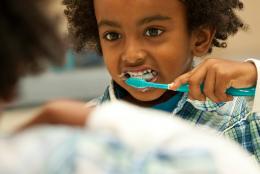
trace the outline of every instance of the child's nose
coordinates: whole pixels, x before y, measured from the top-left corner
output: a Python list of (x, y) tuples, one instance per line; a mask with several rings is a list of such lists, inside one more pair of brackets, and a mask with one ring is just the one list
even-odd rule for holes
[(122, 60), (126, 66), (136, 66), (144, 64), (146, 57), (147, 59), (147, 54), (145, 50), (143, 49), (141, 45), (137, 44), (128, 44), (128, 45), (123, 52), (121, 57), (122, 59)]

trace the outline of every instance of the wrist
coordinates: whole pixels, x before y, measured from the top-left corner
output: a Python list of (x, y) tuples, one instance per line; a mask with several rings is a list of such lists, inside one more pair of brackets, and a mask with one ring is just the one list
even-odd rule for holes
[(258, 82), (260, 81), (260, 60), (258, 59), (248, 59), (244, 62), (250, 62), (254, 64), (257, 70), (257, 78), (256, 87), (256, 91), (254, 99), (252, 112), (259, 112), (260, 114), (260, 96), (259, 98), (260, 94), (260, 86)]
[(247, 74), (249, 75), (248, 84), (251, 86), (256, 86), (257, 82), (258, 75), (257, 68), (254, 62), (250, 61), (247, 61), (243, 63), (247, 66), (246, 71), (250, 73)]

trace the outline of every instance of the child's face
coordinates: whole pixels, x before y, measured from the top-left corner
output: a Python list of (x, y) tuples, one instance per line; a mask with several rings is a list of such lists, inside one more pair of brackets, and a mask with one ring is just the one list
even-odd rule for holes
[(186, 10), (184, 5), (178, 0), (94, 0), (95, 12), (99, 28), (100, 41), (105, 63), (114, 81), (128, 91), (135, 99), (143, 101), (151, 101), (159, 98), (165, 91), (157, 89), (152, 89), (138, 90), (128, 86), (124, 82), (124, 77), (135, 76), (145, 78), (146, 80), (161, 83), (170, 83), (178, 76), (183, 73), (188, 71), (191, 67), (192, 61), (192, 38), (188, 33), (186, 17)]

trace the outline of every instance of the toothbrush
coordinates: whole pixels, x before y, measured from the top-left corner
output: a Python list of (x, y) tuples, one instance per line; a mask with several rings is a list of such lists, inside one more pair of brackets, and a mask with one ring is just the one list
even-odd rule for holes
[[(139, 78), (135, 78), (131, 77), (133, 78), (129, 78), (126, 80), (125, 81), (126, 84), (135, 88), (156, 88), (170, 90), (170, 84), (162, 84), (158, 83), (148, 82), (143, 79)], [(255, 96), (255, 87), (245, 88), (236, 88), (230, 87), (232, 88), (227, 89), (226, 93), (229, 95), (236, 96)], [(189, 92), (189, 85), (187, 84), (183, 84), (185, 85), (181, 85), (176, 91), (183, 92)], [(201, 89), (203, 90), (203, 85), (201, 85)]]

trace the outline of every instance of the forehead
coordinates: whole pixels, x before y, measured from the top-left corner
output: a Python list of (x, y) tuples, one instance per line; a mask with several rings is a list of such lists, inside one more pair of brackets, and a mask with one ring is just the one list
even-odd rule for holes
[(184, 4), (179, 0), (94, 0), (94, 6), (97, 19), (98, 20), (102, 19), (103, 18), (110, 18), (115, 20), (117, 19), (119, 20), (123, 18), (124, 20), (128, 19), (128, 20), (141, 18), (144, 16), (161, 15), (173, 17), (177, 17), (185, 15), (186, 12)]

